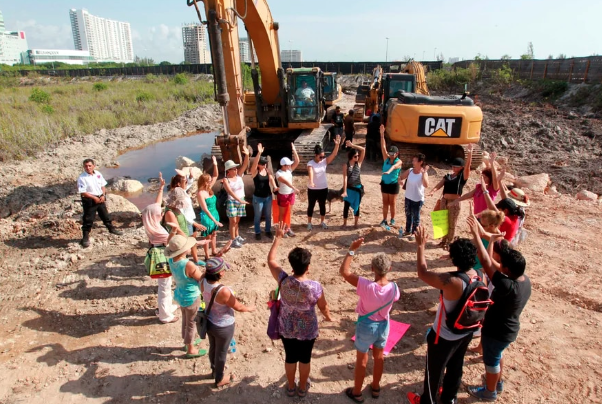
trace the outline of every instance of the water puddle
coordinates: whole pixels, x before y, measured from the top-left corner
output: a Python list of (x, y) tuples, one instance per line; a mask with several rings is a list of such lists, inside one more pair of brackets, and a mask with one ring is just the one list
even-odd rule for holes
[(144, 186), (143, 191), (133, 194), (114, 192), (125, 197), (141, 210), (155, 200), (157, 189), (149, 179), (157, 178), (160, 171), (168, 183), (175, 172), (175, 159), (180, 156), (185, 156), (195, 161), (200, 161), (202, 155), (211, 153), (211, 149), (217, 132), (210, 132), (192, 135), (150, 144), (142, 148), (127, 151), (119, 156), (117, 160), (120, 165), (115, 168), (103, 168), (102, 172), (106, 180), (117, 177), (128, 177), (140, 181)]

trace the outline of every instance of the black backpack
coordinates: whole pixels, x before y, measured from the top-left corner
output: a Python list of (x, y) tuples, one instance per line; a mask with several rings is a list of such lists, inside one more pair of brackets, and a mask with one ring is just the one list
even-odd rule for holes
[[(449, 275), (453, 277), (458, 277), (466, 284), (463, 293), (456, 306), (451, 312), (447, 312), (444, 305), (443, 298), (443, 290), (440, 294), (440, 303), (442, 308), (446, 313), (446, 326), (452, 333), (459, 334), (466, 334), (477, 330), (482, 327), (486, 311), (493, 302), (490, 299), (489, 291), (483, 280), (483, 274), (476, 269), (477, 275), (470, 278), (465, 273), (459, 272), (453, 272)], [(441, 324), (442, 315), (440, 315), (437, 327), (437, 337), (435, 343), (437, 343)]]

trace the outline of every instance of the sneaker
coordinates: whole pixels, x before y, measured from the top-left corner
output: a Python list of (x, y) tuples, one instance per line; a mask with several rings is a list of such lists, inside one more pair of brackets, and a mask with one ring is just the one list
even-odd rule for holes
[(320, 225), (322, 229), (328, 229), (328, 225), (324, 222), (323, 221)]
[(483, 401), (488, 401), (492, 402), (497, 400), (497, 391), (489, 392), (485, 386), (474, 386), (472, 387), (467, 387), (467, 391), (470, 395)]
[(109, 231), (109, 233), (116, 235), (123, 235), (123, 231), (119, 230), (118, 230), (115, 228), (110, 228)]
[(290, 229), (289, 229), (286, 234), (289, 237), (294, 237), (297, 235)]
[[(504, 382), (505, 381), (501, 380), (497, 382), (496, 387), (496, 391), (498, 395), (502, 393), (504, 389)], [(484, 374), (482, 376), (482, 380), (484, 386), (486, 383), (486, 375)]]
[(234, 241), (233, 239), (230, 247), (233, 248), (241, 248), (242, 246), (242, 244), (236, 239), (234, 239)]
[(314, 228), (313, 227), (311, 223), (308, 223), (307, 226), (307, 230), (310, 231)]
[(243, 244), (246, 240), (240, 236), (238, 236), (234, 239), (236, 240), (241, 244)]
[(255, 239), (258, 241), (262, 240), (261, 239), (261, 235), (262, 234), (259, 233), (255, 234)]
[(381, 227), (388, 231), (390, 230), (390, 229), (389, 225), (388, 225), (386, 220), (383, 220), (380, 224)]
[(420, 395), (417, 394), (412, 392), (408, 392), (407, 395), (408, 402), (411, 404), (420, 404)]
[(390, 226), (394, 226), (395, 224), (395, 219), (392, 218), (390, 221)]
[(266, 232), (265, 234), (268, 239), (272, 240), (273, 238), (273, 234), (270, 232)]

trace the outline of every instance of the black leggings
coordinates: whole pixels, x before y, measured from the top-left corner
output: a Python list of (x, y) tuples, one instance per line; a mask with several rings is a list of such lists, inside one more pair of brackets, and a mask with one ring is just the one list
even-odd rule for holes
[(318, 202), (319, 206), (320, 215), (325, 217), (326, 211), (326, 201), (328, 194), (328, 188), (320, 189), (316, 190), (312, 189), (308, 189), (308, 201), (307, 216), (311, 218), (312, 217), (316, 201)]
[(285, 353), (285, 362), (290, 364), (299, 362), (305, 364), (309, 364), (311, 361), (311, 356), (315, 340), (316, 339), (308, 340), (289, 339), (281, 337), (284, 347)]

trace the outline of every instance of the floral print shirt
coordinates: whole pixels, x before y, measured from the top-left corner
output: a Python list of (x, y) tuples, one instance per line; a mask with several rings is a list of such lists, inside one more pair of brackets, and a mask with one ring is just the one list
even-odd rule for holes
[(319, 333), (317, 316), (315, 310), (315, 305), (323, 293), (323, 288), (319, 282), (311, 280), (299, 281), (293, 276), (289, 276), (282, 270), (279, 276), (279, 281), (282, 280), (280, 294), (281, 305), (279, 315), (279, 329), (281, 336), (288, 339), (309, 340), (317, 338)]

